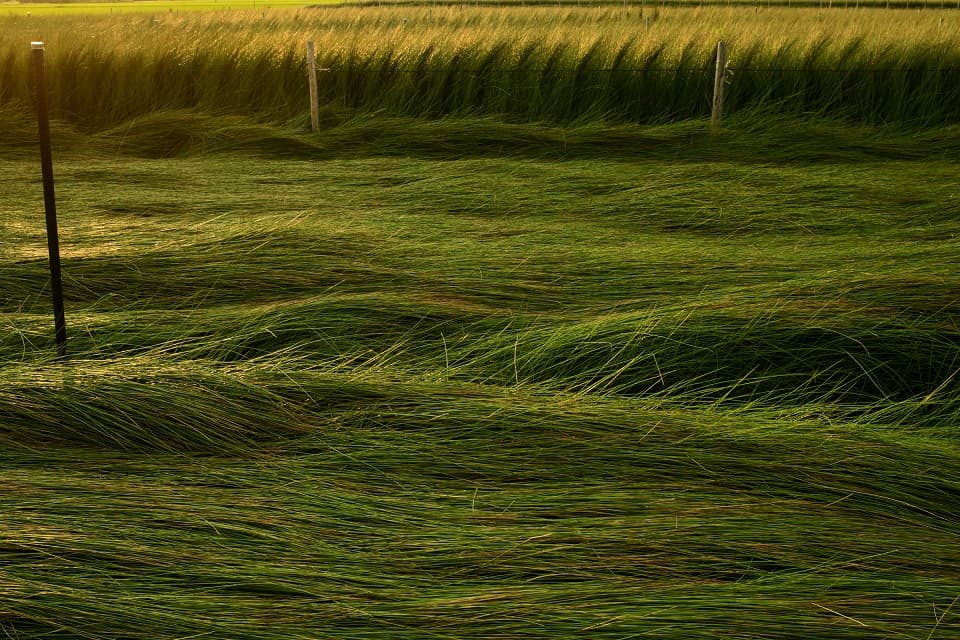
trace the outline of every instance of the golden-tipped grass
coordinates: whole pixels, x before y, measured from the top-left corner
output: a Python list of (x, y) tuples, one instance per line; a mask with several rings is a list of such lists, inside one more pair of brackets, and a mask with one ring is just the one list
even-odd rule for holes
[(185, 109), (249, 114), (261, 120), (288, 121), (302, 118), (307, 108), (304, 54), (306, 40), (316, 41), (321, 72), (320, 100), (331, 108), (432, 117), (455, 114), (490, 114), (523, 121), (568, 121), (590, 119), (653, 121), (701, 117), (709, 111), (713, 50), (719, 38), (729, 41), (733, 74), (727, 94), (728, 110), (766, 109), (781, 112), (819, 114), (872, 122), (950, 122), (958, 119), (959, 23), (954, 13), (942, 11), (767, 9), (755, 12), (741, 7), (666, 8), (626, 8), (353, 7), (188, 14), (162, 13), (134, 17), (88, 16), (6, 17), (0, 43), (0, 105), (29, 105), (28, 41), (41, 38), (47, 42), (53, 104), (58, 117), (99, 128), (158, 110)]

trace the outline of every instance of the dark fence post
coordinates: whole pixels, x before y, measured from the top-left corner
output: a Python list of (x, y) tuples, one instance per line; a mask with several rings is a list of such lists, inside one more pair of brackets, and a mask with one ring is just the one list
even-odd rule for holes
[(711, 129), (715, 132), (719, 131), (723, 109), (723, 92), (727, 69), (727, 47), (725, 41), (719, 41), (717, 48), (713, 99), (712, 104)]
[(35, 96), (39, 131), (45, 212), (55, 325), (56, 340), (59, 358), (66, 357), (67, 339), (63, 296), (56, 207), (50, 136), (44, 60), (44, 42), (31, 42), (32, 50)]
[(311, 129), (314, 134), (319, 131), (319, 107), (318, 88), (315, 45), (313, 41), (307, 41), (307, 63), (309, 94), (310, 100)]

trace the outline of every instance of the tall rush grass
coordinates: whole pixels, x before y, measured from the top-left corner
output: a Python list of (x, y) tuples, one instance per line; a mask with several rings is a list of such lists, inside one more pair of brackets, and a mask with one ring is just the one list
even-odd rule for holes
[(757, 110), (785, 114), (809, 114), (870, 123), (944, 124), (960, 120), (960, 51), (956, 13), (861, 10), (765, 9), (762, 14), (747, 8), (651, 8), (329, 7), (316, 10), (139, 15), (135, 17), (0, 17), (0, 107), (26, 108), (30, 102), (28, 41), (42, 38), (48, 42), (51, 101), (56, 117), (90, 128), (103, 128), (152, 112), (175, 109), (247, 114), (268, 122), (303, 121), (309, 103), (305, 73), (305, 42), (317, 42), (321, 101), (329, 109), (436, 118), (451, 115), (494, 115), (515, 121), (567, 122), (599, 119), (644, 123), (703, 117), (710, 109), (714, 48), (720, 37), (730, 42), (732, 78), (726, 92), (727, 111)]

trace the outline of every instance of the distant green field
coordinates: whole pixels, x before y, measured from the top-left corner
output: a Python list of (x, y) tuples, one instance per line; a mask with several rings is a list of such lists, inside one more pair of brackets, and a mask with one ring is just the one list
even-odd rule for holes
[(104, 14), (141, 12), (196, 11), (251, 9), (265, 9), (287, 7), (302, 7), (308, 5), (339, 4), (339, 0), (158, 0), (113, 1), (105, 0), (101, 2), (0, 2), (0, 15), (37, 15)]

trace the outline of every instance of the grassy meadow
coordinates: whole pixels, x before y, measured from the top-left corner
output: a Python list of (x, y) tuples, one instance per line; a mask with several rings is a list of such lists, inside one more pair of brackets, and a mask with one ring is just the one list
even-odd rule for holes
[[(960, 637), (960, 249), (958, 12), (726, 8), (462, 8), (430, 6), (180, 14), (0, 17), (0, 637), (113, 639), (462, 638), (945, 639)], [(35, 122), (30, 110), (28, 42), (47, 41), (69, 346), (67, 362), (55, 358)], [(719, 133), (708, 128), (711, 47), (721, 36), (731, 42), (730, 110)], [(310, 133), (302, 43), (316, 39), (322, 68), (321, 131)]]

